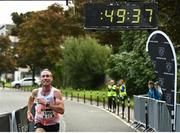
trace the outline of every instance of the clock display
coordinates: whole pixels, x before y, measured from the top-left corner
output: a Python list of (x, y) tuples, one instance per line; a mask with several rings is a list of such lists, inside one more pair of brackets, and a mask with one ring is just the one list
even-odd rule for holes
[(85, 28), (88, 29), (108, 28), (134, 28), (153, 29), (157, 29), (157, 14), (158, 10), (157, 7), (157, 3), (135, 3), (132, 2), (128, 3), (89, 3), (85, 4)]

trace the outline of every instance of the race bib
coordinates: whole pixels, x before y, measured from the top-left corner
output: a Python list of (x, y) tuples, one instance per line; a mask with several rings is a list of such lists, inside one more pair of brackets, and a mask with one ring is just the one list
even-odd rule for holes
[(52, 110), (50, 109), (47, 109), (43, 110), (43, 118), (50, 118), (54, 117), (54, 114)]

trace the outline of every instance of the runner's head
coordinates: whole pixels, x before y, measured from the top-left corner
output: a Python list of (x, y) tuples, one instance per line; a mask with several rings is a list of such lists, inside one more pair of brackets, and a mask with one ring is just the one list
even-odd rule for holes
[(51, 71), (47, 69), (43, 69), (41, 72), (41, 80), (42, 86), (47, 86), (51, 85), (51, 83), (53, 79)]

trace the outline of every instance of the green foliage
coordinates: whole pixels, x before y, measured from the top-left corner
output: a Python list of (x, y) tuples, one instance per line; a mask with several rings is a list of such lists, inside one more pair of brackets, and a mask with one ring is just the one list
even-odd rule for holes
[(54, 5), (49, 6), (47, 10), (44, 10), (36, 12), (26, 12), (28, 13), (18, 15), (17, 13), (12, 14), (14, 19), (13, 19), (15, 23), (17, 23), (18, 30), (19, 40), (17, 47), (17, 51), (18, 57), (17, 62), (18, 60), (18, 66), (30, 66), (30, 67), (33, 72), (38, 69), (47, 68), (52, 68), (59, 59), (61, 55), (60, 56), (59, 46), (62, 42), (62, 33), (63, 35), (62, 27), (64, 20), (63, 9), (60, 5), (56, 4), (52, 4)]
[[(109, 52), (104, 52), (102, 45), (95, 49), (94, 47), (98, 47), (93, 45), (90, 48), (89, 44), (97, 44), (97, 42), (90, 41), (90, 39), (85, 40), (84, 38), (67, 38), (63, 57), (63, 61), (60, 60), (61, 56), (61, 50), (59, 50), (59, 46), (67, 36), (71, 36), (78, 37), (82, 35), (90, 35), (96, 38), (100, 44), (111, 46), (113, 53), (117, 53), (109, 58), (107, 69), (107, 73), (112, 77), (116, 79), (123, 78), (127, 81), (128, 93), (130, 94), (145, 93), (146, 84), (149, 79), (154, 79), (153, 71), (150, 60), (145, 50), (147, 35), (147, 31), (124, 31), (120, 30), (92, 32), (85, 31), (83, 26), (84, 20), (84, 6), (85, 0), (73, 0), (75, 6), (64, 12), (58, 5), (52, 5), (47, 10), (35, 12), (28, 12), (24, 14), (12, 13), (12, 18), (17, 27), (16, 29), (13, 29), (13, 34), (18, 36), (20, 40), (18, 48), (18, 64), (24, 66), (28, 65), (33, 67), (37, 66), (42, 68), (47, 67), (52, 69), (55, 77), (54, 81), (58, 86), (62, 84), (66, 86), (71, 85), (75, 87), (82, 86), (88, 86), (88, 88), (92, 86), (97, 86), (102, 83), (104, 76), (104, 71), (105, 61), (108, 57)], [(177, 0), (173, 2), (170, 0), (162, 1), (158, 1), (159, 12), (158, 16), (159, 29), (164, 31), (169, 36), (173, 43), (177, 53), (178, 71), (178, 77), (180, 76), (179, 61), (180, 63), (180, 52), (177, 51), (180, 49), (180, 17), (179, 13), (180, 1)], [(1, 69), (5, 66), (13, 66), (11, 65), (3, 65), (8, 59), (2, 61), (2, 66), (0, 63)], [(109, 0), (97, 0), (96, 2), (113, 2)], [(178, 87), (180, 84), (179, 77), (178, 79)], [(129, 0), (128, 2), (137, 1), (135, 0)], [(70, 51), (66, 52), (67, 48)], [(149, 0), (142, 0), (148, 2)], [(123, 3), (126, 0), (122, 0)], [(4, 59), (4, 55), (3, 57), (0, 59)], [(99, 59), (104, 58), (106, 59)]]
[(10, 72), (14, 70), (14, 68), (13, 70), (15, 64), (13, 56), (13, 49), (11, 47), (11, 42), (8, 37), (6, 37), (0, 36), (0, 60), (1, 58), (0, 65), (0, 73), (6, 72)]
[(176, 50), (179, 50), (180, 48), (180, 36), (179, 38), (180, 32), (180, 17), (179, 13), (180, 9), (180, 1), (178, 0), (173, 1), (171, 0), (167, 0), (165, 1), (159, 0), (158, 4), (159, 8), (159, 26), (160, 30), (164, 31), (170, 38), (172, 41)]
[(95, 36), (96, 38), (97, 39), (98, 39), (101, 44), (103, 44), (108, 45), (112, 47), (112, 53), (118, 53), (119, 46), (123, 45), (122, 44), (121, 36), (121, 32), (119, 31), (97, 31)]
[(53, 77), (53, 83), (52, 84), (58, 88), (62, 87), (63, 83), (62, 84), (63, 80), (62, 65), (61, 60), (60, 60), (58, 61), (57, 61), (55, 65), (54, 65), (52, 69)]
[(66, 80), (64, 85), (69, 86), (71, 86), (75, 88), (95, 88), (102, 84), (104, 82), (105, 72), (105, 67), (106, 61), (108, 57), (110, 54), (110, 49), (107, 47), (99, 45), (96, 40), (86, 36), (86, 37), (75, 38), (71, 37), (70, 37), (65, 40), (64, 47), (63, 52), (62, 50), (63, 56), (63, 62), (62, 60), (63, 66), (63, 72), (64, 80)]
[[(123, 39), (123, 44), (121, 48), (120, 46), (120, 50), (119, 54), (111, 55), (111, 56), (108, 60), (107, 70), (106, 72), (113, 78), (117, 80), (121, 79), (125, 79), (127, 88), (128, 95), (138, 94), (142, 94), (147, 92), (146, 87), (147, 89), (147, 84), (148, 80), (153, 80), (156, 78), (155, 77), (150, 59), (148, 55), (145, 50), (146, 34), (142, 32), (131, 32), (130, 30), (130, 33), (125, 33)], [(128, 50), (126, 45), (130, 45)], [(131, 39), (130, 43), (128, 38), (126, 37), (131, 38)], [(130, 34), (127, 37), (126, 34)], [(129, 44), (132, 43), (131, 45)]]

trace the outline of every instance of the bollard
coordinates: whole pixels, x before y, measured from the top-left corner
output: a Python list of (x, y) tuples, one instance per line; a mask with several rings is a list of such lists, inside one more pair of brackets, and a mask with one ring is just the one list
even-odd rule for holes
[(147, 101), (145, 101), (145, 121), (146, 127), (144, 128), (148, 129), (148, 108)]
[(92, 106), (92, 91), (90, 91), (90, 103)]
[(86, 99), (85, 101), (86, 98), (85, 93), (85, 89), (84, 91), (84, 103), (86, 103)]
[(107, 104), (109, 112), (110, 110), (110, 97), (109, 96), (107, 97), (108, 103)]
[(73, 92), (71, 92), (71, 100), (73, 100)]
[(77, 100), (79, 103), (79, 91), (78, 89), (77, 96)]
[(125, 99), (126, 98), (122, 97), (122, 119), (124, 119), (124, 115), (125, 105)]
[(128, 96), (128, 123), (130, 123), (130, 98)]
[(68, 92), (66, 90), (65, 94), (66, 98), (67, 101), (68, 97), (67, 99), (68, 95)]
[(118, 105), (117, 110), (117, 114), (119, 117), (119, 111), (120, 99), (119, 101), (120, 97), (118, 95), (117, 102), (117, 107)]
[(97, 92), (97, 106), (99, 106), (99, 92)]
[(105, 108), (105, 94), (103, 92), (103, 108)]

